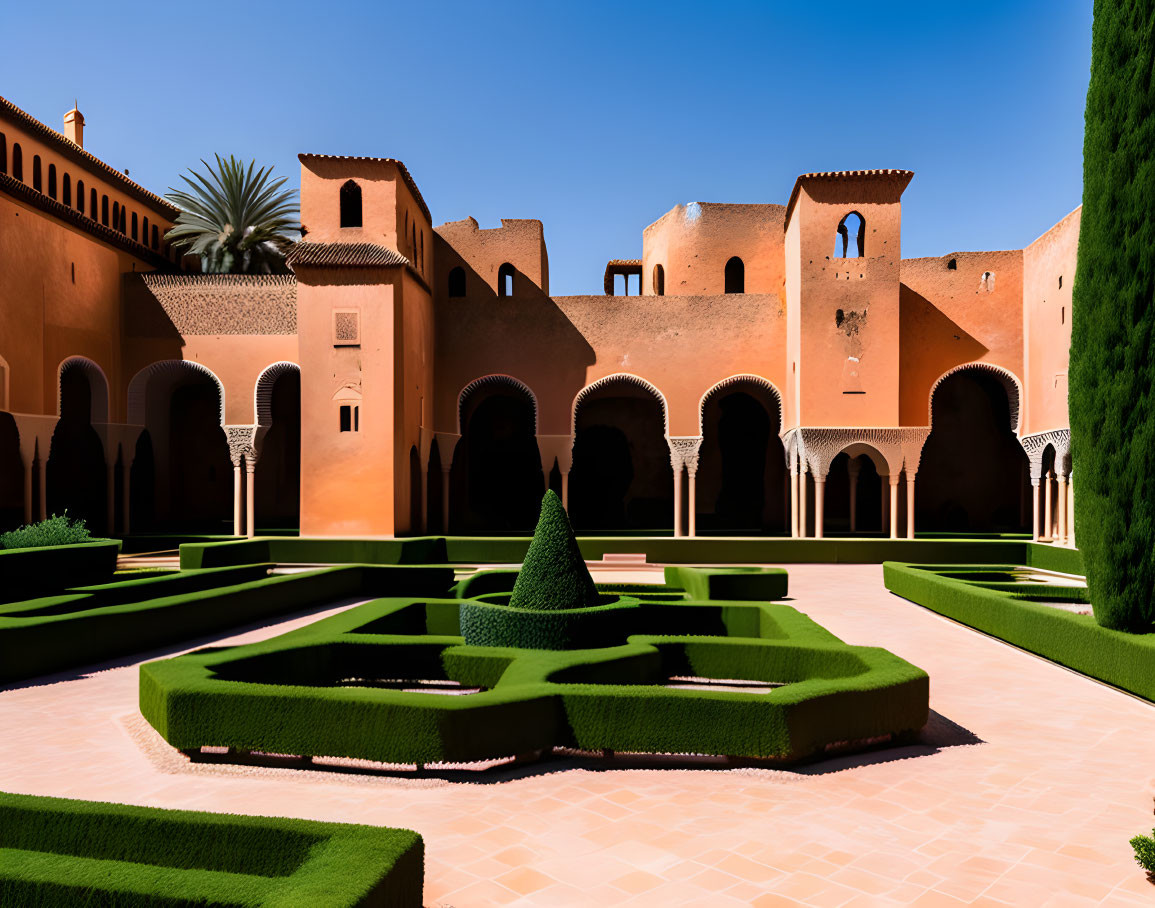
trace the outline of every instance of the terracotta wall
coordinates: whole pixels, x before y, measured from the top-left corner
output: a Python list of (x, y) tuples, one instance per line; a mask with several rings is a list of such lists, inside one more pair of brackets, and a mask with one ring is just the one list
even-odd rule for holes
[(664, 295), (713, 295), (725, 292), (725, 264), (735, 255), (744, 263), (746, 292), (784, 296), (783, 206), (774, 204), (693, 203), (678, 206), (643, 230), (642, 294), (655, 294), (654, 269), (659, 264), (665, 271)]
[[(400, 178), (396, 165), (384, 160), (302, 155), (300, 204), (306, 241), (313, 242), (374, 243), (400, 251), (398, 198)], [(340, 227), (340, 188), (350, 178), (360, 186), (362, 193), (362, 227)]]
[(509, 374), (528, 385), (539, 401), (539, 434), (570, 435), (574, 397), (587, 385), (608, 374), (629, 373), (650, 382), (665, 396), (669, 407), (669, 433), (676, 435), (697, 435), (700, 399), (715, 383), (740, 372), (761, 375), (781, 390), (785, 377), (785, 311), (777, 294), (652, 297), (577, 296), (552, 298), (542, 295), (511, 298), (436, 300), (437, 363), (436, 418), (438, 431), (456, 432), (458, 394), (471, 381), (489, 374)]
[(468, 218), (461, 221), (445, 223), (435, 228), (440, 241), (438, 245), (434, 294), (439, 297), (446, 296), (449, 270), (459, 266), (465, 269), (468, 295), (497, 295), (499, 267), (508, 262), (515, 268), (514, 295), (521, 295), (533, 292), (549, 293), (548, 261), (542, 221), (530, 219), (503, 219), (501, 228), (480, 229), (476, 219)]
[(903, 425), (930, 425), (930, 393), (936, 381), (950, 370), (965, 363), (982, 362), (1002, 367), (1021, 382), (1023, 375), (1023, 253), (1018, 250), (991, 252), (957, 252), (938, 258), (907, 259), (902, 262), (900, 357), (901, 369), (901, 417)]
[(1023, 283), (1025, 334), (1023, 350), (1028, 401), (1023, 431), (1027, 434), (1070, 426), (1067, 408), (1067, 376), (1071, 330), (1071, 305), (1081, 213), (1081, 206), (1057, 224), (1024, 250)]
[(417, 531), (411, 520), (414, 504), (411, 500), (412, 481), (410, 451), (415, 447), (424, 471), (428, 451), (422, 449), (422, 426), (427, 428), (427, 437), (431, 438), (434, 397), (434, 332), (432, 300), (424, 284), (408, 272), (404, 272), (398, 311), (400, 326), (395, 335), (394, 355), (394, 379), (397, 390), (397, 399), (394, 426), (396, 456), (394, 460), (394, 486), (396, 493), (394, 512), (397, 531)]

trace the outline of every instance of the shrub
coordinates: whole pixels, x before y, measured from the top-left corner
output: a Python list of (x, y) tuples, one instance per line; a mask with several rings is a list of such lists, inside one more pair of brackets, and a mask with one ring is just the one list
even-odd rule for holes
[(92, 538), (83, 519), (70, 519), (66, 512), (62, 515), (54, 515), (40, 522), (23, 526), (15, 530), (0, 534), (0, 549), (30, 548), (73, 544), (87, 542)]
[(599, 605), (598, 593), (576, 541), (567, 515), (559, 498), (551, 489), (544, 494), (538, 525), (513, 589), (510, 607), (534, 610), (575, 609)]
[(1155, 829), (1150, 836), (1138, 835), (1129, 840), (1135, 852), (1135, 858), (1138, 864), (1149, 874), (1155, 874), (1155, 836)]
[(1155, 250), (1155, 118), (1150, 113), (1155, 102), (1155, 45), (1149, 37), (1155, 30), (1155, 0), (1096, 0), (1093, 26), (1091, 72), (1085, 113), (1084, 194), (1073, 300), (1069, 376), (1070, 423), (1079, 476), (1075, 520), (1096, 619), (1109, 629), (1147, 630), (1155, 619), (1155, 433)]

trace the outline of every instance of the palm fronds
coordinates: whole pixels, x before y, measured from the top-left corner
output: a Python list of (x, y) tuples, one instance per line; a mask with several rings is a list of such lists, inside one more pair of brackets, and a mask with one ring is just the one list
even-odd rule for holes
[(287, 270), (284, 260), (286, 251), (293, 241), (291, 234), (299, 230), (299, 212), (294, 190), (282, 188), (286, 177), (273, 179), (271, 166), (257, 170), (253, 161), (247, 166), (231, 155), (226, 158), (216, 155), (216, 168), (202, 160), (208, 176), (192, 170), (182, 177), (189, 190), (170, 189), (165, 197), (182, 209), (174, 226), (166, 235), (173, 245), (201, 258), (203, 271), (213, 273), (282, 273)]

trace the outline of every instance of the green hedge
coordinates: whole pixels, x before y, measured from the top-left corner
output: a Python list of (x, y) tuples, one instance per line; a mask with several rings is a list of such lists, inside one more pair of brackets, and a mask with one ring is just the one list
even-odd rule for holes
[(0, 550), (0, 601), (12, 601), (33, 595), (62, 590), (75, 585), (100, 583), (111, 578), (116, 568), (119, 544), (116, 540), (95, 540), (91, 542), (71, 545)]
[[(883, 576), (887, 589), (918, 604), (1019, 647), (1155, 702), (1155, 629), (1144, 635), (1111, 630), (1098, 625), (1092, 615), (1079, 615), (1028, 600), (1045, 596), (1053, 601), (1081, 601), (1079, 594), (1037, 584), (1025, 585), (1021, 594), (1004, 588), (994, 589), (964, 579), (942, 576), (946, 573), (959, 573), (956, 567), (885, 563)], [(977, 565), (972, 568), (981, 573), (990, 569)]]
[[(719, 564), (878, 563), (889, 560), (909, 562), (996, 563), (1030, 564), (1073, 573), (1082, 573), (1081, 557), (1076, 550), (1034, 543), (1027, 539), (922, 538), (914, 539), (795, 539), (780, 537), (742, 538), (716, 537), (577, 537), (578, 546), (586, 560), (601, 560), (606, 553), (645, 553), (650, 564)], [(255, 563), (397, 563), (520, 564), (526, 556), (531, 537), (450, 537), (415, 537), (391, 540), (280, 538), (181, 544), (181, 567), (186, 569)]]
[(691, 599), (768, 601), (785, 598), (788, 590), (788, 575), (786, 570), (781, 568), (756, 567), (709, 568), (676, 566), (669, 566), (664, 569), (664, 578), (667, 584), (682, 586)]
[[(47, 603), (41, 600), (30, 614), (21, 614), (19, 604), (0, 617), (0, 681), (19, 680), (121, 656), (348, 597), (359, 596), (443, 594), (452, 582), (452, 569), (445, 567), (405, 566), (344, 566), (307, 572), (269, 577), (155, 598), (85, 608), (85, 600)], [(200, 575), (186, 580), (183, 576), (151, 580), (154, 589), (164, 589), (166, 584), (195, 584), (204, 580)], [(146, 587), (150, 581), (127, 581), (123, 586)]]
[(290, 819), (205, 813), (0, 793), (0, 903), (7, 908), (38, 908), (61, 905), (187, 908), (210, 905), (232, 908), (354, 908), (418, 908), (422, 905), (424, 842), (411, 830)]
[(623, 610), (636, 610), (640, 601), (631, 597), (605, 597), (607, 601), (591, 606), (568, 609), (527, 609), (510, 605), (509, 594), (502, 593), (462, 602), (460, 608), (460, 630), (465, 643), (471, 646), (558, 650), (597, 648), (624, 641), (626, 634), (620, 632)]
[[(171, 745), (185, 750), (210, 745), (266, 752), (353, 757), (395, 763), (465, 762), (498, 758), (556, 746), (648, 752), (697, 753), (795, 759), (817, 754), (834, 744), (918, 731), (928, 716), (928, 678), (924, 672), (883, 650), (847, 645), (789, 606), (739, 603), (647, 603), (617, 613), (640, 627), (649, 623), (651, 636), (633, 634), (621, 645), (592, 650), (549, 651), (467, 646), (453, 633), (456, 600), (384, 599), (342, 613), (266, 642), (220, 651), (203, 651), (140, 666), (140, 710)], [(663, 685), (676, 674), (786, 682), (766, 693), (675, 689)], [(378, 679), (448, 680), (489, 689), (457, 697), (382, 688)]]

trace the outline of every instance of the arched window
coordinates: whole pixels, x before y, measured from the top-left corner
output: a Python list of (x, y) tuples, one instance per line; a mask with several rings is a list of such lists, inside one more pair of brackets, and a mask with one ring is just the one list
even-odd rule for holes
[(362, 202), (362, 193), (361, 188), (354, 180), (348, 180), (342, 186), (339, 193), (340, 207), (340, 224), (341, 228), (352, 227), (362, 227), (363, 223)]
[(65, 173), (62, 179), (62, 203), (70, 208), (72, 205), (71, 179), (69, 174)]
[(664, 267), (659, 264), (654, 266), (653, 273), (653, 291), (655, 295), (664, 296)]
[(2, 133), (0, 133), (0, 173), (6, 174), (8, 171), (8, 160), (6, 136)]
[(90, 217), (95, 221), (98, 217), (98, 196), (96, 188), (92, 188), (90, 191)]
[(515, 269), (510, 263), (505, 263), (500, 266), (498, 273), (498, 296), (508, 297), (513, 295), (513, 290)]
[(107, 227), (109, 224), (109, 199), (107, 195), (103, 195), (101, 203), (101, 223)]
[(131, 218), (131, 237), (134, 241), (138, 239), (138, 216), (136, 212), (133, 212)]
[(864, 256), (865, 222), (862, 216), (857, 212), (849, 212), (840, 222), (837, 228), (835, 258), (855, 258)]
[(744, 263), (739, 257), (735, 256), (728, 260), (725, 266), (725, 287), (724, 292), (728, 294), (735, 293), (744, 293)]
[(143, 217), (142, 224), (141, 242), (147, 247), (149, 235), (149, 221), (147, 217)]
[(151, 231), (151, 249), (156, 250), (159, 244), (159, 237), (157, 225), (153, 225)]
[(50, 198), (55, 199), (57, 198), (57, 174), (55, 165), (50, 163), (48, 169), (48, 194)]
[(448, 296), (451, 298), (458, 298), (466, 296), (466, 275), (464, 270), (461, 266), (456, 266), (450, 270), (448, 277)]
[(119, 230), (120, 222), (120, 207), (118, 202), (114, 201), (112, 209), (112, 223), (111, 225), (114, 230)]
[(34, 155), (33, 162), (33, 188), (37, 191), (42, 191), (42, 179), (41, 160), (39, 155)]
[(18, 142), (13, 144), (12, 167), (12, 176), (23, 183), (22, 149)]
[(77, 193), (77, 210), (82, 214), (84, 214), (86, 209), (85, 202), (85, 189), (83, 180), (78, 180), (76, 189)]
[(127, 234), (127, 208), (122, 206), (120, 211), (120, 215), (118, 223), (118, 230), (123, 234)]

